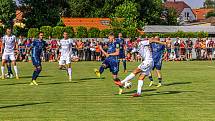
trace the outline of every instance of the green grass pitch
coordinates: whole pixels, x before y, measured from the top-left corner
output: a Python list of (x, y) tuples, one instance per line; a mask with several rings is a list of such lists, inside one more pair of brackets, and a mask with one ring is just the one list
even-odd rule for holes
[[(109, 70), (106, 70), (101, 79), (96, 78), (93, 72), (94, 68), (98, 68), (100, 64), (99, 62), (83, 62), (73, 63), (73, 82), (69, 83), (68, 81), (66, 72), (57, 69), (57, 63), (43, 63), (43, 70), (40, 77), (38, 78), (39, 86), (31, 86), (29, 85), (33, 68), (31, 63), (17, 63), (20, 71), (20, 80), (10, 79), (0, 80), (0, 121), (72, 121), (153, 121), (215, 121), (215, 64), (210, 62), (204, 62), (195, 61), (191, 62), (164, 62), (162, 72), (165, 85), (157, 89), (156, 86), (148, 87), (149, 82), (148, 78), (144, 81), (143, 96), (139, 98), (134, 98), (130, 96), (135, 92), (137, 85), (137, 79), (132, 80), (133, 84), (132, 89), (126, 90), (124, 95), (114, 95), (118, 92), (118, 88), (113, 83)], [(137, 67), (138, 63), (128, 63), (129, 74), (133, 69)], [(125, 74), (121, 71), (118, 76), (122, 79), (125, 78), (127, 74)]]

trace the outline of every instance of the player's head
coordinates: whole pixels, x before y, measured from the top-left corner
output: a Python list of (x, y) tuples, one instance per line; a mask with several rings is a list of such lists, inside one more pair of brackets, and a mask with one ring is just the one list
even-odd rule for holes
[(68, 33), (64, 31), (63, 34), (64, 39), (68, 39)]
[(158, 40), (159, 42), (160, 40), (159, 36), (155, 36), (154, 40), (155, 39)]
[(120, 38), (122, 38), (123, 34), (122, 36), (122, 33), (119, 33), (118, 36)]
[(7, 28), (6, 30), (6, 34), (10, 36), (12, 32), (11, 28)]
[(44, 32), (39, 32), (39, 34), (38, 35), (40, 40), (42, 40), (44, 36)]
[(108, 37), (110, 42), (113, 42), (114, 40), (114, 33), (110, 33)]

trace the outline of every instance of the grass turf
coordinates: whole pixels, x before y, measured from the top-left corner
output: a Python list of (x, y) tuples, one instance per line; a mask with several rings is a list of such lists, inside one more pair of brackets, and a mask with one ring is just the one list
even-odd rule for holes
[[(118, 92), (118, 88), (113, 83), (109, 70), (106, 70), (101, 79), (96, 78), (94, 74), (93, 69), (98, 67), (101, 64), (97, 62), (83, 62), (73, 63), (73, 82), (69, 83), (65, 71), (59, 70), (57, 68), (57, 63), (43, 63), (43, 70), (40, 77), (38, 78), (39, 86), (29, 86), (32, 72), (32, 67), (31, 63), (17, 63), (20, 71), (20, 80), (10, 79), (0, 80), (0, 121), (62, 121), (66, 120), (73, 121), (87, 120), (100, 121), (174, 121), (215, 121), (215, 91), (214, 89), (215, 81), (214, 77), (215, 63), (194, 61), (192, 62), (164, 62), (163, 67), (163, 72), (164, 86), (160, 88), (152, 87), (148, 87), (149, 82), (146, 78), (143, 90), (143, 97), (137, 98), (130, 97), (135, 92), (137, 85), (136, 79), (133, 80), (133, 85), (131, 89), (125, 90), (125, 94), (121, 95), (114, 95)], [(128, 63), (129, 74), (136, 66), (137, 68), (138, 63)], [(122, 79), (127, 75), (121, 71), (118, 76)]]

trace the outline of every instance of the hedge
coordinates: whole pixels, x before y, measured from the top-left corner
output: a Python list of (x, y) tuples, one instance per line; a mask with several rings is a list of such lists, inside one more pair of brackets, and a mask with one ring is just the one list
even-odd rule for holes
[(0, 26), (0, 36), (2, 37), (4, 35), (5, 31), (3, 27), (4, 26)]
[(42, 26), (40, 29), (41, 32), (44, 32), (44, 36), (47, 40), (52, 34), (52, 27), (50, 26)]
[(39, 29), (37, 28), (30, 28), (28, 31), (28, 38), (37, 38), (38, 37)]
[(107, 36), (110, 34), (111, 30), (109, 29), (105, 29), (100, 31), (100, 36), (98, 37), (103, 38), (109, 37)]
[(87, 28), (83, 26), (79, 26), (78, 28), (77, 26), (76, 32), (77, 30), (76, 37), (79, 38), (84, 38), (88, 37), (88, 35)]
[(55, 38), (61, 39), (63, 37), (64, 27), (60, 26), (57, 26), (53, 28), (52, 33), (52, 37)]
[(90, 38), (94, 38), (99, 37), (100, 31), (98, 28), (93, 27), (89, 29), (88, 32), (88, 37)]

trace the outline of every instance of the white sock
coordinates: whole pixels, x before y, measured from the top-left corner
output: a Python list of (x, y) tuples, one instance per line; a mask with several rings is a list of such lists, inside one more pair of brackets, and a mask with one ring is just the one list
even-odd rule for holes
[(131, 73), (131, 74), (127, 76), (124, 80), (121, 81), (122, 84), (126, 82), (127, 82), (135, 77), (135, 74)]
[(4, 66), (1, 66), (2, 77), (3, 75), (4, 77)]
[(138, 80), (138, 85), (137, 94), (141, 94), (143, 84), (143, 80)]
[(14, 66), (14, 70), (17, 77), (18, 75), (18, 71), (17, 66)]
[(69, 79), (72, 79), (72, 69), (70, 68), (68, 68)]

